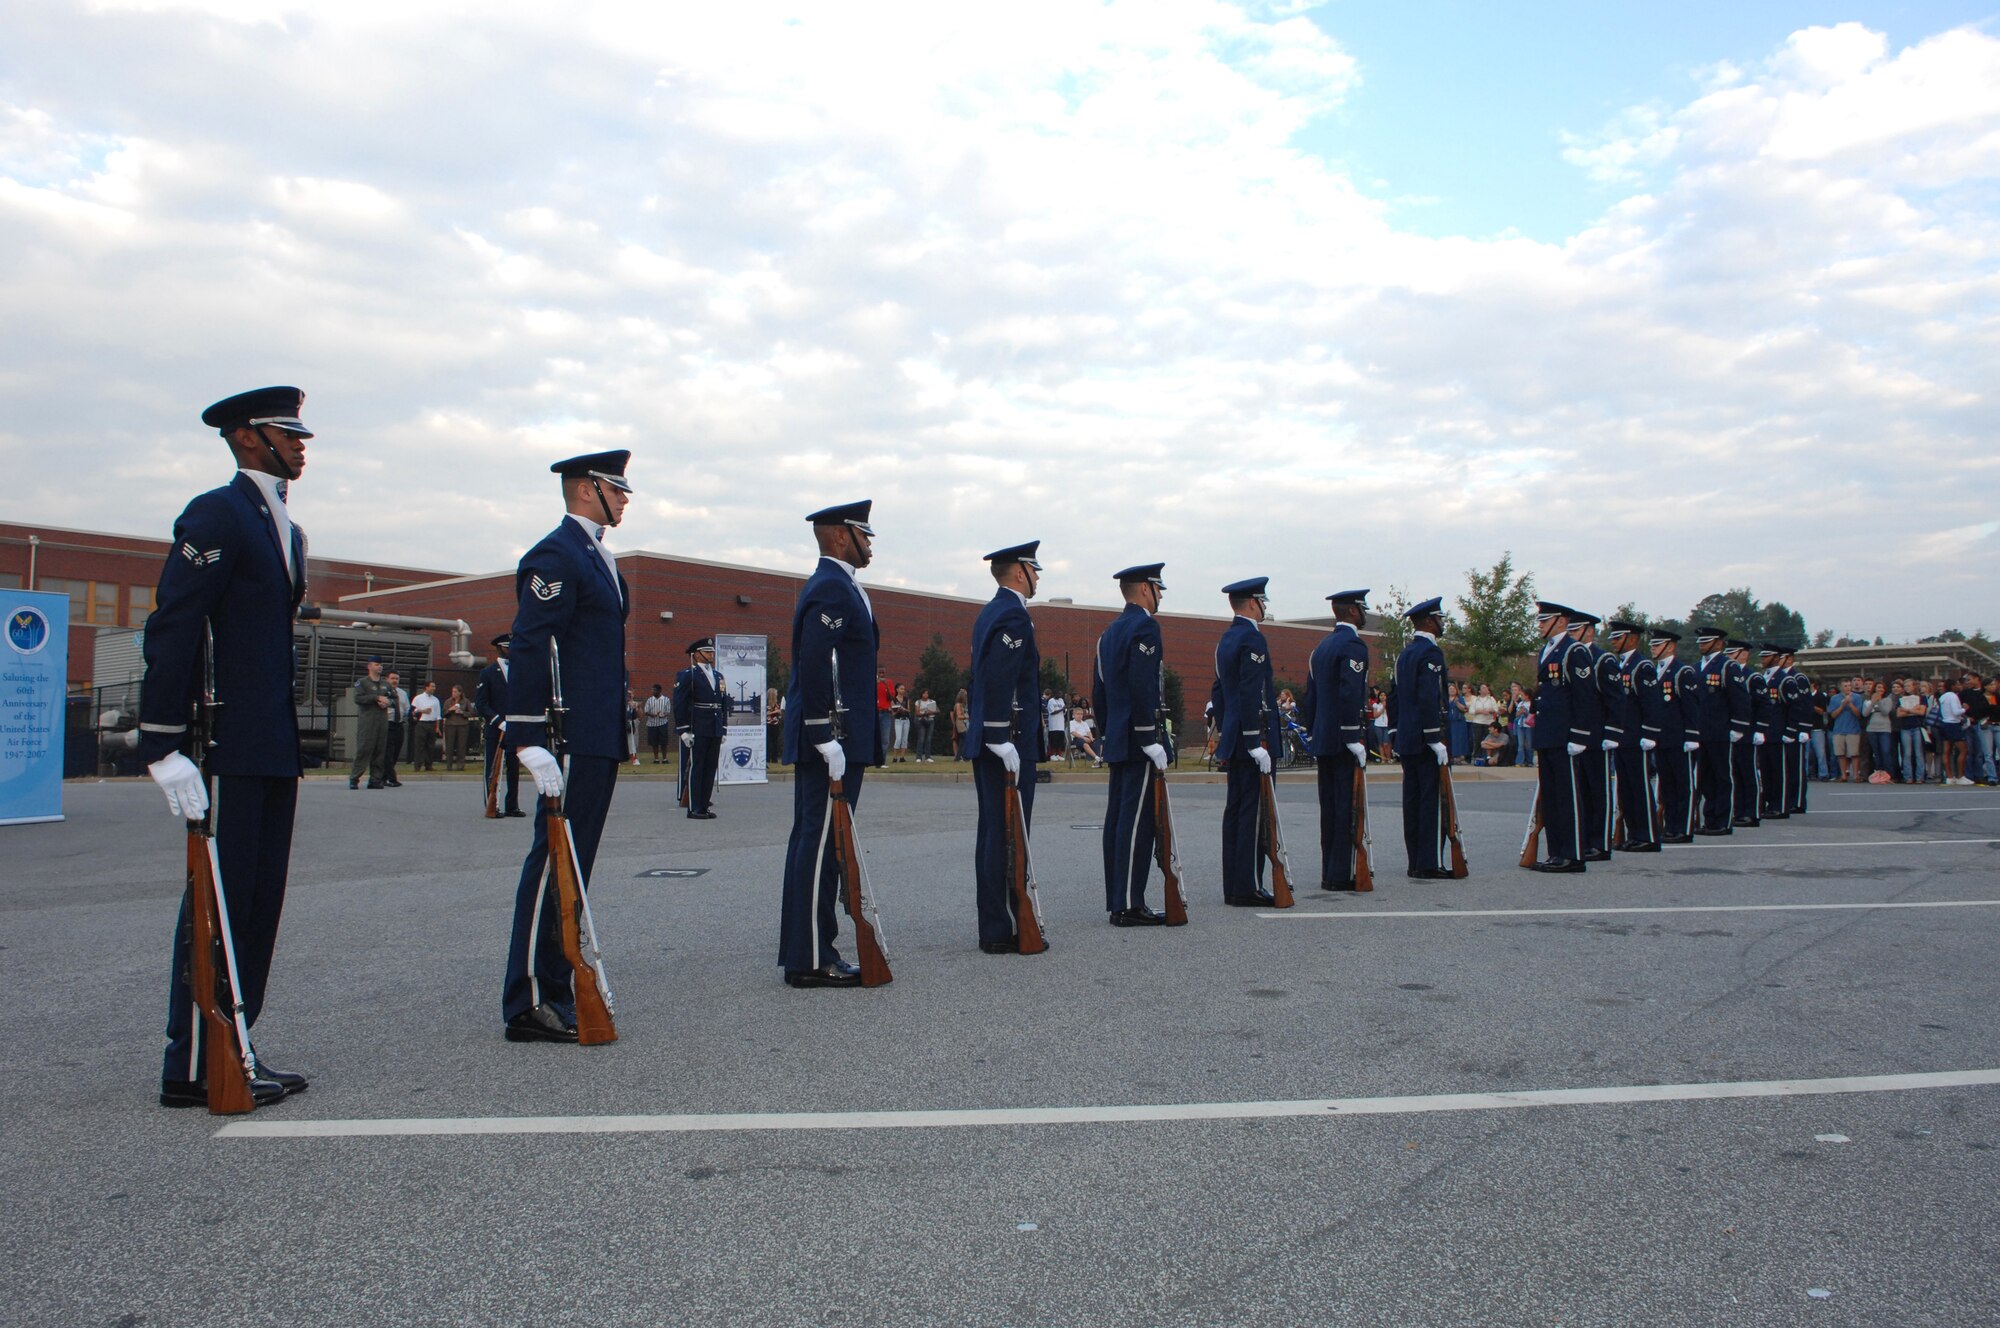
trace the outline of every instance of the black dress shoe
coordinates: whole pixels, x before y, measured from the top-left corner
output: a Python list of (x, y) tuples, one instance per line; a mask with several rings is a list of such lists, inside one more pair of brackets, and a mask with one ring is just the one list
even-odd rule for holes
[(504, 816), (510, 818), (524, 818), (527, 814), (519, 808), (513, 808), (505, 811)]
[(696, 811), (690, 810), (687, 814), (689, 819), (716, 819), (716, 814), (710, 811)]
[(390, 779), (385, 782), (387, 787), (402, 787), (402, 782), (397, 779)]
[(1584, 873), (1587, 869), (1585, 863), (1579, 860), (1551, 858), (1538, 861), (1530, 865), (1529, 870), (1545, 873)]
[(1321, 881), (1319, 888), (1324, 891), (1336, 892), (1341, 891), (1354, 891), (1357, 885), (1351, 880), (1346, 881)]
[(1581, 855), (1581, 859), (1584, 863), (1609, 861), (1612, 855), (1608, 850), (1587, 850)]
[(505, 1027), (505, 1039), (511, 1042), (542, 1041), (560, 1043), (577, 1043), (577, 1034), (574, 1028), (566, 1023), (558, 1012), (547, 1004), (542, 1004), (509, 1019)]
[(1446, 869), (1429, 869), (1414, 869), (1409, 872), (1409, 876), (1414, 879), (1425, 880), (1449, 880), (1456, 879), (1451, 871)]
[(1139, 905), (1139, 907), (1112, 912), (1109, 919), (1112, 926), (1122, 927), (1164, 926), (1167, 921), (1166, 914)]
[(979, 945), (980, 950), (987, 954), (999, 955), (1020, 953), (1020, 946), (1017, 938), (1006, 938), (998, 940), (980, 940)]
[[(208, 1103), (207, 1084), (203, 1081), (162, 1080), (158, 1101), (163, 1107), (177, 1108), (206, 1107)], [(266, 1078), (252, 1078), (249, 1083), (254, 1107), (264, 1107), (282, 1101), (287, 1091), (279, 1084)]]
[(862, 984), (859, 969), (840, 960), (823, 968), (803, 971), (787, 970), (783, 978), (788, 985), (798, 988), (833, 987), (857, 987)]
[(372, 790), (378, 790), (386, 787), (382, 782), (370, 780), (366, 785), (366, 788)]
[(1694, 842), (1691, 834), (1681, 834), (1679, 835), (1666, 835), (1661, 838), (1660, 843), (1673, 845), (1688, 844)]
[(348, 786), (351, 790), (356, 790), (360, 787), (358, 779), (350, 779)]
[(1621, 848), (1620, 852), (1633, 853), (1652, 853), (1661, 851), (1660, 843), (1653, 843), (1630, 843)]
[(1751, 818), (1739, 817), (1733, 819), (1731, 823), (1733, 827), (1742, 828), (1753, 828), (1757, 827), (1759, 823), (1757, 819)]
[(1701, 836), (1710, 837), (1729, 836), (1733, 831), (1729, 828), (1710, 828), (1704, 827), (1696, 830), (1694, 834)]
[(1271, 907), (1275, 905), (1275, 897), (1267, 891), (1244, 895), (1225, 896), (1224, 902), (1227, 906), (1240, 907)]
[(253, 1060), (256, 1078), (277, 1083), (287, 1096), (303, 1091), (310, 1085), (307, 1077), (301, 1073), (281, 1070), (270, 1066), (253, 1053)]

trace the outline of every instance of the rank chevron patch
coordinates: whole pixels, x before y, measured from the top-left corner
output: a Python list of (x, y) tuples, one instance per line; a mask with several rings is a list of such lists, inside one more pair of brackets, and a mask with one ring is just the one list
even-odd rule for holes
[(222, 552), (219, 548), (206, 551), (199, 551), (190, 543), (184, 541), (179, 550), (185, 558), (196, 566), (210, 565), (219, 561)]
[(531, 574), (529, 589), (539, 599), (545, 602), (555, 599), (562, 593), (563, 581), (546, 581), (537, 574)]

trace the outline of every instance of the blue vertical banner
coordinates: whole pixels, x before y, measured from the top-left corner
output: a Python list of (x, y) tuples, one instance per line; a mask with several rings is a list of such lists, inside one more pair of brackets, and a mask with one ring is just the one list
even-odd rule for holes
[(6, 609), (4, 631), (0, 633), (0, 825), (63, 820), (62, 802), (69, 596), (42, 592), (0, 590), (0, 605)]

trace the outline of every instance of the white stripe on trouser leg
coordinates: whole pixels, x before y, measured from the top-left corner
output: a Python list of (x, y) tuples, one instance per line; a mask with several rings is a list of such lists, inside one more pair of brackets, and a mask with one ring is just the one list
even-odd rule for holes
[(817, 918), (818, 900), (821, 889), (823, 863), (833, 812), (833, 797), (830, 791), (823, 818), (823, 824), (814, 859), (809, 916), (810, 922), (811, 966), (815, 970), (821, 967), (821, 948)]
[(1576, 757), (1568, 757), (1571, 767), (1572, 835), (1572, 847), (1579, 861), (1583, 853), (1580, 794), (1579, 782), (1581, 777)]
[(1134, 908), (1133, 887), (1134, 878), (1137, 873), (1136, 848), (1136, 837), (1143, 817), (1152, 779), (1157, 776), (1151, 758), (1146, 758), (1142, 780), (1141, 797), (1133, 818), (1133, 826), (1128, 848), (1124, 885), (1125, 909)]

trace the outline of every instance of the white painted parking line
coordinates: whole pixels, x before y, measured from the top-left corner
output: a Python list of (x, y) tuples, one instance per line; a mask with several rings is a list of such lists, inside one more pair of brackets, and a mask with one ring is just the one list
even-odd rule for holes
[(1337, 920), (1410, 919), (1451, 919), (1512, 916), (1533, 916), (1804, 911), (1856, 911), (1898, 909), (1961, 908), (2000, 906), (2000, 900), (1955, 900), (1947, 901), (1919, 901), (1672, 906), (1620, 906), (1560, 908), (1466, 909), (1447, 908), (1417, 911), (1383, 911), (1353, 912), (1296, 909), (1257, 912), (1254, 917), (1275, 920), (1333, 919)]
[(248, 1119), (221, 1126), (214, 1137), (236, 1139), (485, 1135), (740, 1132), (1102, 1124), (1412, 1114), (1519, 1108), (1806, 1096), (2000, 1085), (2000, 1068), (1944, 1072), (1812, 1079), (1653, 1085), (1412, 1096), (1173, 1104), (939, 1110), (319, 1120)]
[(1736, 840), (1725, 845), (1713, 844), (1678, 845), (1669, 847), (1694, 850), (1709, 847), (1726, 847), (1733, 850), (1758, 849), (1808, 849), (1831, 848), (1892, 847), (1965, 844), (1975, 845), (2000, 843), (2000, 838), (1969, 838), (1927, 839), (1905, 838), (1901, 839), (1870, 841), (1822, 841), (1804, 842), (1773, 840), (1753, 841)]

